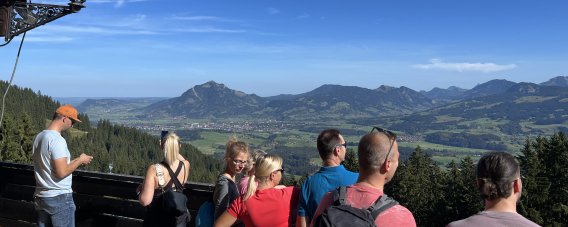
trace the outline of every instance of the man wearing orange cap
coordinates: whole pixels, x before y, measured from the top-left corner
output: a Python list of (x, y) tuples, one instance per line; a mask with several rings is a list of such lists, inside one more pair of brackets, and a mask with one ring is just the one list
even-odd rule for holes
[(34, 141), (32, 155), (34, 167), (34, 173), (36, 181), (36, 187), (34, 195), (34, 204), (38, 213), (38, 226), (75, 226), (75, 205), (73, 200), (71, 187), (72, 181), (72, 172), (76, 170), (81, 164), (88, 164), (92, 161), (93, 157), (83, 153), (77, 158), (71, 160), (71, 156), (67, 146), (66, 140), (61, 136), (61, 132), (70, 129), (77, 122), (81, 122), (78, 118), (78, 112), (72, 105), (63, 105), (56, 110), (52, 120), (48, 128), (37, 135)]

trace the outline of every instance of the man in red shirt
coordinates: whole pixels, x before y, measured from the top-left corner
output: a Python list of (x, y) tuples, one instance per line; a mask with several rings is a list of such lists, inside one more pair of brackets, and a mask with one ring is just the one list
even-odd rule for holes
[[(394, 175), (398, 166), (399, 153), (396, 138), (396, 134), (390, 131), (375, 127), (370, 133), (366, 135), (360, 140), (358, 148), (359, 176), (357, 183), (347, 188), (346, 200), (349, 205), (356, 208), (369, 208), (383, 193), (384, 185), (390, 181)], [(396, 205), (379, 214), (375, 219), (375, 223), (379, 226), (387, 226), (400, 227), (405, 226), (415, 227), (416, 223), (412, 213), (406, 208), (400, 205)], [(313, 226), (316, 219), (326, 208), (333, 205), (333, 194), (329, 191), (322, 199), (315, 213), (311, 226)]]

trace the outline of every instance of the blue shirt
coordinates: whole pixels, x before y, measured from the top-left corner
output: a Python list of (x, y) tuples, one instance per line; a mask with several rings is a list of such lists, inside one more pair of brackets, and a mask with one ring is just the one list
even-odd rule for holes
[(298, 215), (300, 216), (312, 218), (322, 197), (328, 192), (338, 187), (355, 184), (358, 178), (358, 173), (356, 173), (346, 170), (342, 164), (338, 166), (330, 167), (321, 167), (319, 171), (306, 179), (302, 185), (300, 196), (300, 204), (298, 210)]

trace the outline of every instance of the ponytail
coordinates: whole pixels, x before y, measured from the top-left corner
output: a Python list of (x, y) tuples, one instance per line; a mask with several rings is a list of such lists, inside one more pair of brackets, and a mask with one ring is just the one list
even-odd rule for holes
[(248, 185), (246, 193), (244, 195), (243, 201), (245, 201), (253, 195), (256, 190), (258, 186), (258, 185), (255, 181), (255, 175), (253, 175), (249, 177)]
[(281, 157), (271, 154), (261, 156), (256, 160), (254, 168), (255, 168), (255, 175), (250, 176), (247, 190), (244, 196), (243, 201), (245, 201), (252, 196), (255, 192), (259, 184), (263, 184), (267, 182), (271, 173), (275, 171), (282, 166), (283, 161)]
[(180, 148), (179, 138), (174, 132), (170, 132), (165, 135), (163, 142), (164, 146), (163, 144), (164, 159), (168, 165), (172, 165), (177, 159), (178, 161), (178, 156)]

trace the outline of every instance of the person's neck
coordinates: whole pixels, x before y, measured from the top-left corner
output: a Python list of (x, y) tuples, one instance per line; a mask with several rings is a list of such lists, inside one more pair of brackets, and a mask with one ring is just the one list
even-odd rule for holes
[(224, 172), (224, 175), (234, 182), (236, 178), (236, 176), (237, 174), (234, 172), (232, 172), (226, 169)]
[(516, 201), (511, 197), (509, 198), (500, 198), (493, 201), (491, 201), (485, 200), (485, 209), (486, 211), (507, 212), (511, 212), (516, 213)]
[(385, 181), (379, 176), (367, 176), (361, 173), (360, 173), (357, 183), (360, 184), (370, 187), (378, 189), (382, 191), (384, 191), (384, 187)]
[(328, 167), (335, 167), (340, 165), (341, 163), (341, 161), (337, 158), (333, 157), (335, 158), (331, 158), (323, 161), (323, 166)]
[(62, 129), (61, 125), (57, 123), (54, 121), (52, 121), (48, 127), (47, 130), (51, 130), (56, 131), (60, 133), (61, 133), (63, 129)]
[(275, 184), (271, 181), (266, 181), (268, 182), (263, 182), (258, 184), (257, 190), (261, 190), (273, 188), (275, 187)]

